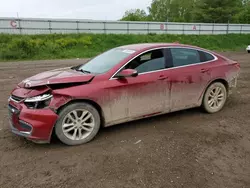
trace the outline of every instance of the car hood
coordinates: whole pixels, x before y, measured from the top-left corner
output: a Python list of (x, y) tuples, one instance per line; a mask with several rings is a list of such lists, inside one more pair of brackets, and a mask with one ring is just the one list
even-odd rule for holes
[(73, 70), (69, 67), (65, 68), (57, 69), (54, 70), (43, 72), (28, 78), (19, 83), (18, 86), (24, 88), (30, 88), (40, 86), (57, 84), (72, 83), (76, 83), (87, 82), (91, 81), (94, 77), (94, 75), (90, 74), (84, 74), (84, 73)]

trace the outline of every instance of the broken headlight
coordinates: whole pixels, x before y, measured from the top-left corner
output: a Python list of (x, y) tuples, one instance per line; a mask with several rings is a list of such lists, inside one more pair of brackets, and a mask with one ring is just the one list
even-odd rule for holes
[(41, 95), (25, 99), (25, 101), (24, 102), (27, 107), (33, 109), (41, 109), (46, 107), (49, 106), (51, 99), (53, 96), (50, 94), (44, 94), (42, 95)]

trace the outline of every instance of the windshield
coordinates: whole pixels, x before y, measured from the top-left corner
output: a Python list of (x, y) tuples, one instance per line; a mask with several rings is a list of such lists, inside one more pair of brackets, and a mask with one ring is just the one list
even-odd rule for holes
[(84, 72), (93, 73), (99, 74), (104, 73), (108, 71), (113, 67), (119, 63), (130, 55), (136, 51), (115, 48), (105, 52), (97, 56), (85, 64), (81, 66), (80, 66), (78, 70), (80, 70)]

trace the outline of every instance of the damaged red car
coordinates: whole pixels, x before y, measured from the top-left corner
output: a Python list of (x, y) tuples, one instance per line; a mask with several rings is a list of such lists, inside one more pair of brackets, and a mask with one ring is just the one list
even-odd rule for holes
[(8, 108), (9, 108), (10, 125), (13, 133), (38, 143), (49, 143), (53, 131), (63, 143), (69, 145), (77, 145), (89, 142), (96, 136), (101, 126), (105, 127), (138, 119), (201, 106), (207, 113), (216, 113), (223, 108), (232, 88), (235, 88), (240, 69), (240, 64), (216, 53), (198, 47), (174, 43), (170, 44), (158, 44), (136, 44), (118, 47), (107, 51), (90, 60), (86, 63), (78, 66), (65, 68), (44, 72), (29, 78), (19, 83), (10, 95)]

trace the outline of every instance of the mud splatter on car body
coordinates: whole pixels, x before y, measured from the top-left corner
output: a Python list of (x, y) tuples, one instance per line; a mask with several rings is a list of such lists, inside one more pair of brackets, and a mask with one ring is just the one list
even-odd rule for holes
[[(96, 107), (102, 118), (105, 127), (120, 123), (180, 110), (200, 106), (207, 87), (213, 82), (217, 80), (221, 81), (229, 88), (234, 87), (240, 70), (239, 64), (220, 55), (201, 48), (173, 43), (175, 44), (143, 44), (123, 46), (118, 48), (124, 57), (120, 61), (115, 63), (111, 68), (106, 71), (97, 73), (94, 68), (92, 72), (75, 67), (58, 69), (41, 73), (26, 79), (18, 84), (16, 88), (12, 91), (10, 99), (10, 105), (20, 110), (18, 117), (32, 126), (33, 132), (26, 136), (30, 139), (50, 140), (51, 131), (58, 117), (58, 111), (70, 103), (83, 101), (88, 102)], [(116, 75), (128, 66), (133, 67), (137, 60), (145, 53), (152, 53), (144, 57), (145, 59), (150, 58), (158, 60), (163, 68), (150, 70), (149, 65), (142, 67), (148, 71), (141, 72), (135, 77), (116, 77)], [(178, 66), (174, 64), (186, 57), (185, 52), (181, 55), (176, 55), (177, 60), (173, 58), (174, 54), (170, 49), (184, 49), (196, 51), (199, 58), (199, 62)], [(33, 109), (25, 103), (26, 99), (46, 94), (52, 96), (48, 104), (42, 104), (43, 108), (39, 109)], [(44, 132), (40, 139), (39, 129), (46, 129), (47, 137)], [(19, 122), (14, 122), (13, 125), (17, 124), (15, 132), (21, 131), (18, 126)], [(14, 97), (21, 98), (20, 101), (16, 101)], [(160, 51), (164, 56), (159, 56)], [(209, 59), (204, 59), (206, 54)], [(39, 117), (41, 121), (37, 124)], [(140, 60), (147, 63), (147, 60)], [(104, 69), (105, 65), (100, 66)], [(187, 56), (192, 59), (193, 56)]]

